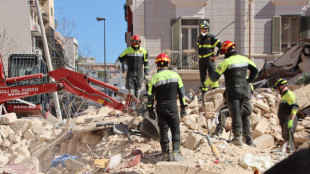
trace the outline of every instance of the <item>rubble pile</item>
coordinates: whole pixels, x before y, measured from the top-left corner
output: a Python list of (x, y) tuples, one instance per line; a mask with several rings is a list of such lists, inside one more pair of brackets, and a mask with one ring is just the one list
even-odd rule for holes
[[(231, 121), (229, 116), (222, 137), (211, 138), (220, 155), (220, 160), (214, 155), (205, 137), (193, 132), (204, 132), (208, 126), (211, 133), (215, 128), (219, 109), (223, 106), (223, 89), (210, 90), (205, 96), (206, 113), (199, 98), (201, 94), (196, 94), (190, 89), (188, 93), (191, 99), (187, 99), (188, 106), (186, 110), (187, 114), (181, 121), (181, 151), (186, 160), (182, 162), (159, 162), (161, 149), (158, 139), (153, 139), (139, 132), (140, 125), (144, 117), (140, 116), (131, 116), (107, 107), (96, 109), (91, 107), (76, 118), (68, 119), (60, 123), (38, 118), (21, 118), (17, 119), (14, 113), (2, 115), (0, 129), (1, 133), (0, 140), (0, 172), (7, 171), (14, 173), (12, 168), (18, 164), (26, 167), (34, 173), (48, 173), (52, 174), (61, 173), (101, 173), (105, 172), (116, 173), (180, 173), (206, 173), (210, 174), (223, 173), (252, 173), (256, 168), (262, 171), (287, 156), (277, 153), (283, 142), (281, 135), (281, 130), (277, 116), (277, 110), (280, 99), (279, 95), (267, 89), (262, 88), (255, 91), (254, 96), (251, 100), (253, 107), (253, 112), (251, 116), (251, 125), (255, 147), (250, 147), (245, 144), (241, 147), (234, 146), (226, 142), (230, 139)], [(309, 148), (310, 116), (299, 120), (295, 136), (295, 144), (297, 148)], [(310, 104), (310, 85), (294, 90), (301, 110), (306, 110)], [(258, 166), (248, 164), (248, 158), (267, 158), (262, 161), (270, 161), (270, 163)]]

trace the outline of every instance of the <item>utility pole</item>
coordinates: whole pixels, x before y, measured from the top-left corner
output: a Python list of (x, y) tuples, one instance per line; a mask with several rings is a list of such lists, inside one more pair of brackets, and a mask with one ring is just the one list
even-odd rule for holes
[[(44, 50), (46, 59), (46, 61), (48, 69), (49, 72), (53, 71), (52, 64), (50, 56), (50, 54), (47, 41), (45, 30), (42, 18), (41, 10), (40, 9), (39, 0), (36, 0), (36, 6), (38, 13), (39, 22), (42, 34)], [(53, 97), (55, 105), (56, 113), (57, 117), (59, 120), (60, 121), (62, 120), (62, 116), (60, 107), (59, 100), (57, 92), (53, 92)], [(50, 78), (50, 79), (52, 82), (55, 81), (53, 78)]]

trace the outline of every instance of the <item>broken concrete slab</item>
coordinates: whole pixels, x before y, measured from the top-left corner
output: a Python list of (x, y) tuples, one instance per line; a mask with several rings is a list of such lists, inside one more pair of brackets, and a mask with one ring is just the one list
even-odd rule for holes
[(274, 145), (274, 139), (271, 135), (267, 134), (265, 134), (261, 136), (254, 139), (253, 142), (254, 146), (259, 148), (261, 149), (265, 149)]

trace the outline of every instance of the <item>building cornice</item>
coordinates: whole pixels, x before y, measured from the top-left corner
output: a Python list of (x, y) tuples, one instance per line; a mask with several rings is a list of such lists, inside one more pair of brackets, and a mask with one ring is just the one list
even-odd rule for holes
[(185, 5), (194, 6), (203, 6), (207, 5), (208, 1), (209, 0), (171, 0), (171, 3), (176, 6), (181, 6)]
[(307, 2), (308, 4), (308, 0), (271, 0), (273, 4), (280, 5), (306, 5)]

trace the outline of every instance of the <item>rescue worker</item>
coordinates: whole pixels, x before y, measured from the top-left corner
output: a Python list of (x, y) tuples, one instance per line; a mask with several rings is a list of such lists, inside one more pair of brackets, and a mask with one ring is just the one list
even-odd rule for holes
[[(200, 74), (201, 86), (202, 94), (204, 94), (209, 89), (205, 86), (204, 85), (204, 81), (206, 80), (207, 74), (207, 70), (210, 77), (212, 74), (215, 70), (214, 49), (216, 47), (218, 47), (218, 50), (215, 56), (217, 57), (219, 55), (219, 51), (221, 47), (221, 42), (214, 35), (210, 34), (209, 33), (209, 23), (206, 21), (202, 21), (200, 24), (201, 33), (198, 38), (197, 42), (199, 59), (199, 68)], [(214, 89), (219, 87), (219, 83), (220, 82), (216, 81), (211, 84), (212, 89)]]
[[(237, 146), (243, 146), (242, 139), (242, 126), (241, 109), (245, 102), (249, 100), (248, 90), (250, 84), (256, 77), (258, 73), (258, 70), (253, 62), (246, 57), (237, 54), (235, 50), (235, 44), (230, 41), (224, 41), (221, 48), (221, 54), (225, 54), (225, 59), (221, 62), (216, 70), (204, 83), (207, 88), (211, 84), (219, 79), (222, 74), (224, 74), (225, 80), (226, 93), (225, 96), (229, 110), (229, 114), (232, 119), (232, 132), (234, 136), (231, 143)], [(247, 80), (247, 70), (251, 70)]]
[[(177, 104), (177, 96), (178, 94), (181, 108), (181, 117), (183, 118), (185, 114), (185, 107), (187, 106), (185, 102), (185, 89), (182, 81), (178, 73), (168, 70), (168, 64), (170, 61), (169, 57), (165, 54), (161, 53), (156, 57), (155, 61), (158, 69), (156, 74), (152, 78), (149, 83), (148, 96), (148, 106), (149, 118), (156, 119), (155, 113), (153, 109), (154, 99), (154, 95), (157, 101), (156, 110), (158, 120), (158, 124), (160, 131), (160, 143), (162, 151), (162, 156), (161, 161), (180, 161), (184, 160), (180, 152), (180, 125), (178, 109)], [(170, 128), (172, 136), (173, 159), (170, 159), (169, 150), (169, 146), (168, 129)]]
[(131, 47), (129, 47), (123, 51), (123, 53), (119, 56), (118, 60), (121, 62), (126, 62), (128, 67), (126, 79), (126, 88), (130, 94), (135, 95), (138, 99), (139, 95), (139, 91), (141, 87), (143, 79), (143, 68), (144, 70), (144, 78), (147, 78), (148, 74), (149, 65), (148, 62), (148, 53), (144, 48), (140, 47), (141, 41), (140, 37), (136, 35), (133, 35), (131, 39)]
[[(250, 97), (249, 98), (249, 100), (245, 100), (244, 104), (243, 104), (241, 109), (242, 129), (242, 133), (245, 143), (250, 146), (253, 146), (253, 140), (250, 128), (250, 116), (252, 113), (253, 109), (252, 105), (250, 101)], [(218, 117), (219, 124), (217, 124), (215, 131), (213, 134), (213, 136), (221, 136), (225, 125), (226, 125), (226, 121), (227, 117), (230, 117), (229, 112), (229, 111), (225, 97), (224, 100), (225, 106), (220, 109)], [(253, 87), (254, 86), (250, 85), (249, 97), (252, 93), (253, 95)], [(226, 90), (223, 95), (225, 96), (226, 92)]]
[(295, 151), (294, 144), (294, 136), (293, 136), (296, 129), (298, 120), (296, 116), (296, 114), (298, 110), (298, 106), (295, 95), (292, 91), (288, 89), (286, 80), (282, 78), (281, 78), (277, 80), (272, 89), (277, 90), (277, 91), (281, 96), (281, 103), (279, 104), (278, 113), (279, 122), (282, 130), (282, 136), (284, 140), (287, 144), (289, 144), (288, 148), (290, 152), (294, 152)]

